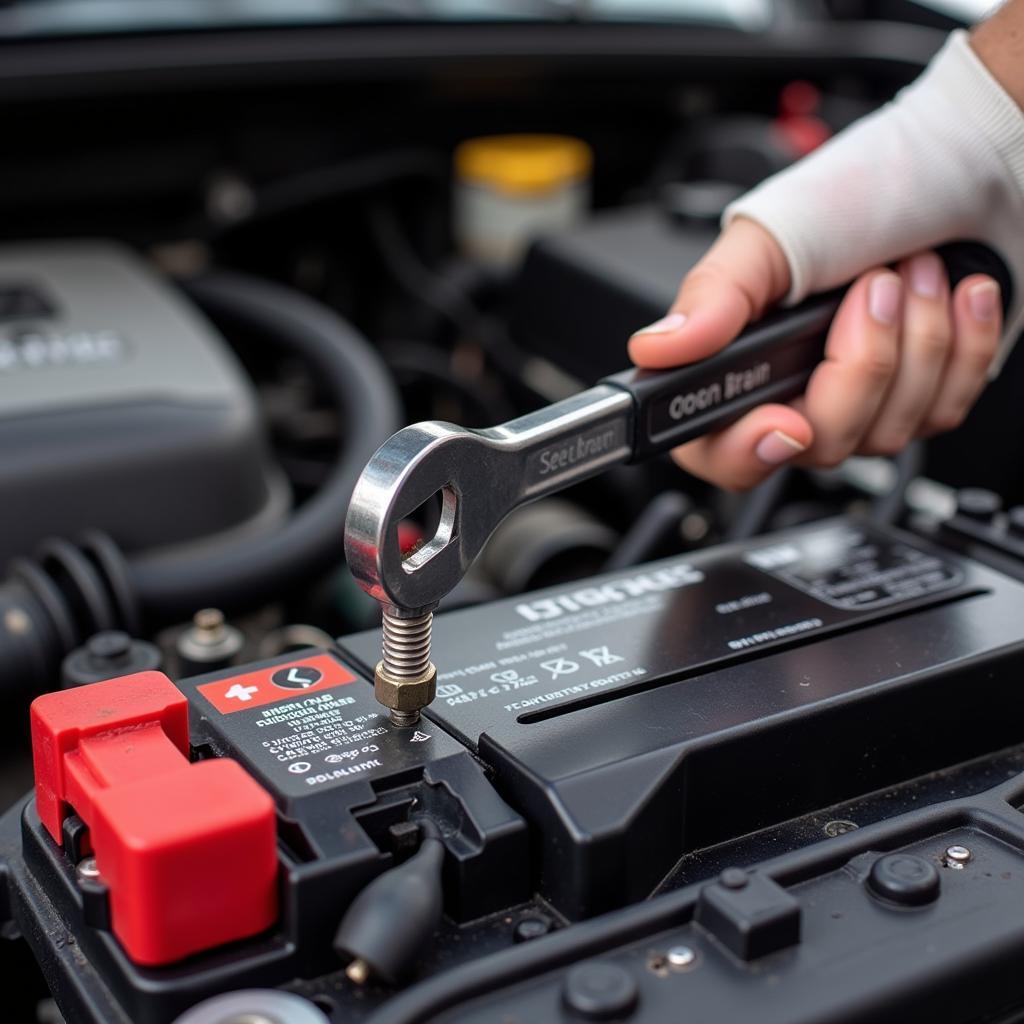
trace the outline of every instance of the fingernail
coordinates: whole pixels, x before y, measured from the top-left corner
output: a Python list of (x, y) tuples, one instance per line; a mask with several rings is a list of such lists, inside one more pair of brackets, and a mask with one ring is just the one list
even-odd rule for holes
[(805, 450), (805, 446), (782, 431), (775, 430), (762, 438), (756, 447), (755, 453), (760, 460), (769, 465), (778, 465), (789, 460)]
[(882, 324), (888, 326), (895, 325), (900, 314), (902, 288), (900, 278), (892, 273), (881, 273), (872, 280), (869, 288), (868, 305), (869, 312), (873, 319)]
[(935, 298), (939, 296), (942, 284), (942, 264), (939, 258), (933, 253), (922, 253), (912, 259), (909, 266), (909, 277), (912, 290), (918, 295), (927, 298)]
[(1000, 290), (998, 284), (991, 280), (977, 283), (968, 290), (968, 302), (971, 313), (975, 318), (981, 321), (990, 321), (995, 318), (999, 310), (1000, 300)]
[(683, 313), (673, 312), (645, 327), (635, 332), (634, 335), (642, 335), (668, 333), (679, 328), (685, 324), (687, 317)]

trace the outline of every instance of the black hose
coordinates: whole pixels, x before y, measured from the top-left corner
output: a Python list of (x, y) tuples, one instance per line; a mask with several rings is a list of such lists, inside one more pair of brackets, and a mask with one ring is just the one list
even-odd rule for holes
[(885, 493), (875, 498), (870, 509), (870, 518), (873, 523), (888, 525), (895, 524), (901, 517), (905, 508), (907, 489), (914, 479), (920, 476), (923, 470), (925, 461), (925, 448), (923, 440), (915, 440), (906, 446), (893, 460), (896, 471), (896, 477), (892, 487)]
[(425, 306), (446, 319), (460, 332), (472, 336), (482, 317), (472, 300), (453, 283), (426, 265), (409, 241), (392, 207), (380, 201), (370, 201), (365, 208), (371, 237), (390, 272), (401, 287)]
[(679, 527), (683, 516), (692, 509), (693, 504), (689, 497), (678, 491), (666, 491), (656, 496), (646, 507), (624, 535), (603, 567), (603, 571), (615, 571), (635, 566), (651, 559), (671, 537), (679, 537)]
[(328, 390), (339, 412), (339, 459), (323, 485), (283, 526), (271, 533), (253, 535), (188, 557), (167, 555), (133, 558), (130, 564), (132, 585), (148, 619), (163, 621), (179, 619), (208, 604), (228, 609), (254, 605), (272, 599), (300, 581), (321, 573), (343, 557), (344, 521), (353, 486), (369, 458), (383, 442), (402, 425), (401, 405), (397, 390), (380, 356), (355, 329), (322, 305), (290, 289), (268, 281), (235, 272), (214, 271), (183, 283), (185, 291), (214, 322), (266, 338), (300, 357), (314, 369), (318, 382)]
[(426, 150), (402, 149), (377, 154), (347, 158), (342, 162), (314, 168), (264, 184), (251, 186), (251, 206), (235, 216), (211, 218), (209, 211), (203, 222), (194, 226), (196, 232), (216, 242), (239, 231), (312, 207), (368, 192), (378, 192), (399, 182), (420, 180), (434, 183), (443, 188), (447, 188), (449, 171), (448, 162), (438, 154)]
[(765, 531), (773, 514), (779, 505), (792, 477), (792, 470), (788, 467), (783, 467), (775, 472), (746, 495), (725, 535), (727, 541), (747, 540)]

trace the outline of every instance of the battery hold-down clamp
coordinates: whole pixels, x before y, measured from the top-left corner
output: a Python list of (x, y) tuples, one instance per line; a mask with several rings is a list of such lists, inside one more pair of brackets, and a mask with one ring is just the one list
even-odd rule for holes
[(108, 890), (110, 928), (134, 962), (150, 966), (169, 964), (195, 953), (262, 932), (276, 921), (278, 864), (274, 804), (266, 791), (233, 760), (219, 759), (189, 762), (188, 701), (164, 674), (150, 671), (38, 697), (31, 707), (31, 721), (37, 813), (51, 837), (64, 847), (63, 822), (73, 812), (85, 823), (100, 878)]

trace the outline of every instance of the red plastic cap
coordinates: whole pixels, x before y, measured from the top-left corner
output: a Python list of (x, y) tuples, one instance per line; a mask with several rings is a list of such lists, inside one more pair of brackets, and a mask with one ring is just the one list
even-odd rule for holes
[(62, 843), (62, 822), (72, 808), (87, 823), (99, 873), (109, 888), (112, 929), (134, 961), (148, 966), (170, 963), (197, 952), (258, 933), (272, 926), (277, 914), (277, 862), (275, 812), (271, 797), (233, 760), (188, 761), (188, 708), (186, 699), (162, 673), (147, 672), (40, 697), (32, 705), (31, 716), (38, 813), (58, 845)]

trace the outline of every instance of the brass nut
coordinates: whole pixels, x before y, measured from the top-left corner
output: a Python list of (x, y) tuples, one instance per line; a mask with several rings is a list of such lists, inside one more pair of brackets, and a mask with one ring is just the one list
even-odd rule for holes
[(416, 712), (427, 706), (434, 700), (436, 693), (436, 668), (431, 662), (426, 672), (419, 676), (409, 679), (397, 679), (385, 672), (381, 661), (376, 667), (374, 681), (374, 693), (378, 702), (390, 709), (403, 713)]

